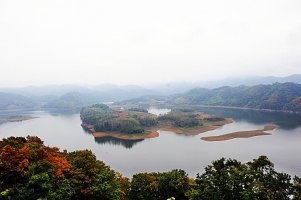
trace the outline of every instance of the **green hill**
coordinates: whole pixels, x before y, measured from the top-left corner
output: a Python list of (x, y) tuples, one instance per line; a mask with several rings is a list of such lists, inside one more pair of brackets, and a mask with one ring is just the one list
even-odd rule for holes
[(259, 85), (248, 87), (249, 86), (227, 87), (222, 87), (214, 89), (210, 89), (198, 88), (191, 90), (186, 93), (173, 96), (165, 103), (175, 105), (197, 105), (220, 106), (227, 106), (244, 107), (262, 109), (266, 109), (288, 111), (296, 111), (301, 112), (301, 85), (293, 83), (276, 83), (271, 85)]

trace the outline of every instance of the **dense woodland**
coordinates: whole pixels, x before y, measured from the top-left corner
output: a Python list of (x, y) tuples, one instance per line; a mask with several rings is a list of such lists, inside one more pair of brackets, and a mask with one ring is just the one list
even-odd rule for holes
[(158, 122), (156, 116), (147, 112), (146, 110), (138, 108), (134, 109), (131, 109), (126, 112), (119, 112), (114, 110), (103, 104), (96, 104), (91, 106), (85, 107), (81, 110), (81, 118), (84, 124), (89, 124), (94, 126), (95, 131), (104, 131), (108, 132), (112, 131), (130, 134), (140, 133), (144, 133), (148, 127), (155, 126)]
[(175, 198), (181, 200), (189, 199), (193, 200), (244, 199), (256, 199), (260, 200), (277, 199), (301, 199), (301, 180), (298, 176), (293, 178), (288, 174), (277, 172), (274, 168), (273, 164), (267, 157), (262, 156), (247, 163), (242, 163), (236, 160), (222, 158), (213, 162), (204, 169), (200, 168), (200, 172), (195, 179), (188, 176), (186, 172), (180, 169), (167, 172), (141, 173), (135, 174), (130, 180), (112, 169), (101, 161), (97, 160), (94, 154), (88, 150), (83, 150), (71, 152), (61, 151), (55, 147), (45, 146), (40, 138), (28, 136), (27, 138), (19, 137), (11, 137), (0, 141), (0, 199), (83, 199), (94, 200), (98, 199), (111, 200), (124, 200), (128, 199), (133, 200), (163, 200)]
[(167, 120), (172, 121), (173, 126), (183, 128), (191, 128), (204, 125), (200, 122), (203, 120), (200, 120), (199, 115), (192, 112), (184, 112), (180, 110), (172, 110), (172, 111), (168, 113), (165, 115), (159, 116), (158, 119), (162, 121), (163, 120)]

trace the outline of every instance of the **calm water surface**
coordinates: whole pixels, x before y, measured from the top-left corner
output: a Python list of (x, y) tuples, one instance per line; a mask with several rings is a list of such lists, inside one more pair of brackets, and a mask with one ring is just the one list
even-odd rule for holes
[[(178, 168), (183, 169), (188, 172), (190, 176), (195, 177), (197, 173), (202, 173), (204, 167), (208, 165), (211, 161), (222, 157), (233, 158), (246, 162), (261, 155), (267, 155), (275, 165), (276, 169), (293, 175), (301, 176), (301, 115), (280, 113), (268, 113), (256, 111), (250, 111), (203, 108), (197, 108), (201, 111), (208, 113), (220, 114), (226, 117), (233, 117), (234, 123), (222, 127), (216, 130), (207, 132), (196, 136), (188, 136), (180, 135), (165, 131), (160, 131), (160, 136), (157, 138), (134, 141), (126, 141), (110, 138), (102, 138), (96, 139), (90, 134), (82, 130), (80, 117), (78, 113), (52, 113), (44, 111), (27, 111), (15, 113), (10, 113), (0, 112), (0, 118), (10, 115), (22, 114), (26, 114), (38, 117), (38, 118), (21, 122), (0, 123), (0, 139), (12, 136), (20, 136), (35, 135), (44, 140), (46, 145), (55, 146), (71, 151), (83, 149), (90, 149), (95, 153), (98, 159), (102, 160), (116, 170), (129, 177), (136, 173), (141, 172), (165, 171)], [(272, 135), (257, 137), (246, 139), (238, 139), (216, 142), (207, 142), (200, 139), (203, 136), (219, 135), (236, 131), (260, 129), (265, 125), (272, 122), (279, 124), (281, 128), (271, 131)], [(158, 114), (169, 111), (165, 109), (161, 110), (153, 108), (149, 111)]]

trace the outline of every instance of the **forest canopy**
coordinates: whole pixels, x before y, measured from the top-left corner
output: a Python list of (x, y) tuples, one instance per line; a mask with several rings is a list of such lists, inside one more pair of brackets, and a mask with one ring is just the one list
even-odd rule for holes
[(85, 107), (81, 110), (81, 118), (84, 124), (93, 125), (95, 131), (100, 132), (119, 132), (128, 134), (143, 133), (145, 132), (147, 127), (155, 126), (158, 122), (156, 116), (147, 112), (146, 110), (142, 109), (131, 109), (127, 111), (116, 111), (103, 104), (96, 104), (91, 106)]
[(301, 179), (297, 177), (292, 178), (290, 175), (276, 171), (273, 164), (265, 155), (246, 163), (241, 163), (239, 160), (222, 158), (214, 161), (203, 170), (202, 168), (195, 179), (190, 177), (184, 170), (178, 169), (167, 172), (140, 173), (133, 175), (131, 180), (118, 173), (101, 161), (96, 159), (96, 157), (90, 150), (81, 150), (72, 152), (62, 151), (55, 147), (45, 146), (43, 142), (40, 138), (32, 136), (25, 137), (12, 137), (4, 139), (0, 141), (0, 199), (83, 199), (94, 200), (98, 199), (111, 200), (161, 200), (172, 199), (188, 200), (237, 199), (259, 199), (301, 199)]

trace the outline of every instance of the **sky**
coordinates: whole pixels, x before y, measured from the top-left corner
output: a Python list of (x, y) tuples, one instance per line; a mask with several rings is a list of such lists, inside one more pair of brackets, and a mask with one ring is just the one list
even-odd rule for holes
[(192, 82), (222, 79), (232, 77), (263, 76), (284, 76), (301, 73), (301, 0), (227, 0), (194, 1), (162, 0), (143, 1), (139, 0), (112, 0), (108, 1), (94, 0), (0, 0), (0, 87), (57, 84), (100, 84), (104, 83), (127, 84), (145, 84), (181, 81)]

